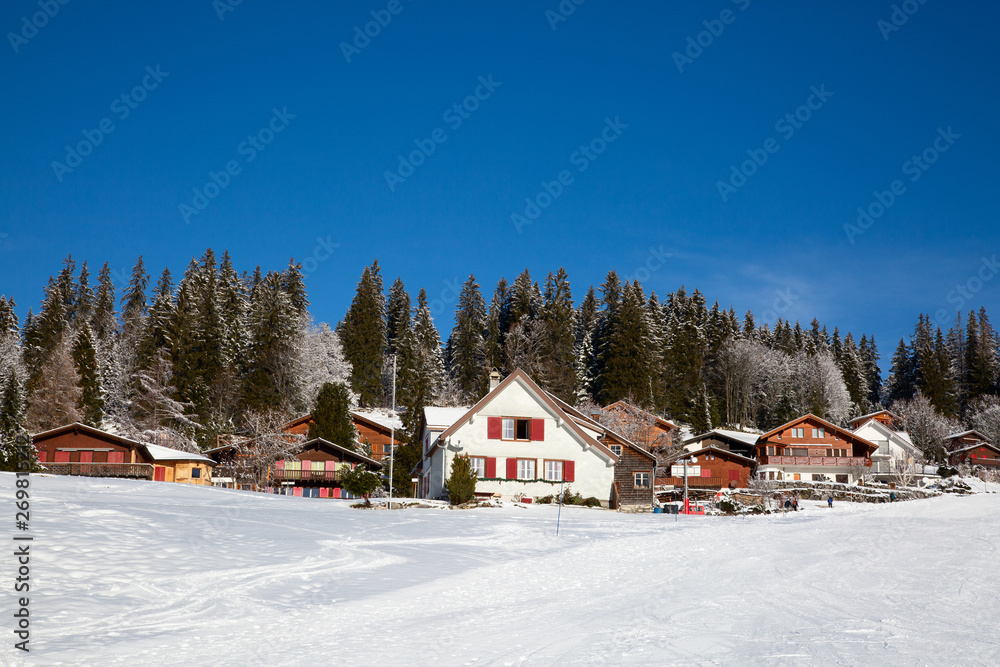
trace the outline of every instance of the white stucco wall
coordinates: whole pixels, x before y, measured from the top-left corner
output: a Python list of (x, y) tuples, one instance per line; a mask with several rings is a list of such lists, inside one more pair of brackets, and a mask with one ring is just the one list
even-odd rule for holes
[[(425, 471), (430, 473), (426, 497), (435, 498), (444, 496), (444, 483), (450, 473), (452, 461), (460, 454), (496, 458), (496, 476), (506, 478), (507, 459), (534, 459), (536, 463), (536, 477), (544, 479), (544, 460), (574, 461), (575, 465), (575, 480), (566, 484), (584, 497), (595, 497), (604, 502), (609, 501), (614, 475), (614, 459), (596, 447), (591, 447), (564, 422), (544, 403), (535, 397), (520, 380), (515, 380), (494, 397), (472, 420), (462, 425), (449, 439), (445, 447), (439, 447), (425, 465)], [(544, 441), (518, 442), (487, 439), (488, 418), (492, 417), (518, 417), (544, 420)], [(559, 485), (545, 482), (529, 482), (505, 479), (501, 481), (480, 480), (476, 488), (477, 493), (500, 493), (506, 500), (517, 494), (536, 497), (558, 493)]]

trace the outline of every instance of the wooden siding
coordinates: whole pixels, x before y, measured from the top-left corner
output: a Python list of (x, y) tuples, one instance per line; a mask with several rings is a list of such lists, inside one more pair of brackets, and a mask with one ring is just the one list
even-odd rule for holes
[[(653, 506), (654, 461), (627, 445), (623, 444), (619, 462), (615, 465), (614, 476), (614, 482), (617, 488), (617, 507), (632, 507), (636, 506), (649, 507)], [(634, 475), (637, 472), (645, 472), (649, 474), (650, 487), (646, 488), (636, 487)], [(608, 444), (620, 444), (607, 437), (604, 442)]]

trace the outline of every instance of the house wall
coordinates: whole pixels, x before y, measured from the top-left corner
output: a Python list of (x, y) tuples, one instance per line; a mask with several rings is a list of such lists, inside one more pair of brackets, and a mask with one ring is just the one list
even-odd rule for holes
[(953, 464), (964, 463), (972, 465), (982, 465), (990, 467), (995, 467), (1000, 466), (1000, 456), (990, 448), (986, 447), (979, 447), (968, 451), (950, 455)]
[[(540, 497), (558, 492), (558, 485), (540, 481), (506, 480), (507, 459), (536, 459), (536, 477), (544, 478), (544, 459), (574, 461), (575, 480), (568, 485), (584, 497), (595, 497), (605, 503), (609, 502), (614, 478), (613, 458), (596, 449), (587, 447), (585, 442), (574, 433), (565, 422), (559, 425), (548, 407), (535, 398), (518, 380), (509, 385), (468, 422), (464, 424), (451, 436), (449, 448), (439, 447), (429, 461), (425, 462), (425, 497), (436, 498), (444, 496), (444, 482), (450, 473), (452, 461), (459, 454), (496, 458), (496, 477), (505, 479), (480, 480), (476, 488), (477, 493), (500, 493), (503, 498), (510, 499), (517, 493), (530, 497)], [(488, 438), (488, 420), (489, 416), (540, 419), (544, 420), (544, 440), (527, 442), (492, 440)]]
[[(366, 440), (370, 443), (372, 451), (372, 458), (379, 461), (388, 456), (389, 451), (388, 447), (392, 441), (388, 431), (373, 427), (367, 423), (355, 418), (354, 423), (356, 429), (359, 435), (359, 440)], [(396, 438), (397, 445), (400, 438)]]
[[(618, 507), (651, 507), (653, 503), (654, 467), (656, 462), (623, 444), (620, 460), (614, 467), (614, 481), (618, 489)], [(635, 472), (648, 472), (649, 486), (644, 488), (635, 486)]]
[[(212, 485), (212, 466), (205, 463), (193, 462), (177, 462), (173, 467), (173, 481), (183, 483), (198, 485)], [(200, 471), (200, 477), (196, 478), (192, 477), (192, 470), (196, 469)]]
[(70, 453), (70, 462), (80, 462), (80, 450), (94, 452), (92, 463), (107, 462), (109, 450), (123, 453), (123, 463), (149, 463), (132, 448), (105, 440), (83, 432), (67, 432), (34, 442), (39, 454), (39, 458), (50, 463), (55, 461), (55, 452), (60, 449), (74, 449)]

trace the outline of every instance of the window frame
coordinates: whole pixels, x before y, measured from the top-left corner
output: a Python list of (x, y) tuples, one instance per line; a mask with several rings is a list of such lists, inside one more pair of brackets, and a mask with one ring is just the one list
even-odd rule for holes
[[(486, 475), (486, 461), (487, 457), (483, 456), (470, 456), (470, 465), (472, 469), (476, 471), (477, 475), (477, 479), (484, 479)], [(482, 462), (482, 466), (481, 468), (476, 464), (477, 460)]]
[[(529, 458), (517, 458), (517, 480), (524, 481), (535, 481), (538, 479), (537, 474), (537, 460)], [(531, 477), (522, 475), (522, 464), (530, 464), (531, 472)]]
[(622, 452), (622, 445), (618, 444), (609, 444), (609, 448), (613, 454), (620, 457)]
[[(531, 425), (532, 419), (525, 417), (511, 417), (501, 417), (501, 440), (511, 442), (531, 442)], [(518, 423), (524, 423), (527, 437), (523, 438), (518, 437)], [(508, 422), (511, 426), (511, 437), (507, 437), (507, 428)]]
[(191, 470), (191, 475), (190, 475), (192, 479), (201, 479), (201, 468), (197, 467), (192, 467)]
[[(547, 459), (543, 459), (543, 478), (545, 481), (556, 482), (564, 481), (565, 475), (565, 466), (563, 460)], [(554, 478), (549, 478), (549, 468), (550, 464), (558, 464), (558, 477)]]
[[(649, 471), (633, 471), (633, 482), (634, 488), (643, 488), (641, 489), (651, 488), (651, 475)], [(644, 477), (645, 483), (640, 482), (640, 476)]]

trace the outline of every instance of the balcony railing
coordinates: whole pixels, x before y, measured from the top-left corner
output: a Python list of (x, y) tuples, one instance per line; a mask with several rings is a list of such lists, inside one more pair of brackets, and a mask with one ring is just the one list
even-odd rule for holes
[(273, 468), (271, 472), (272, 479), (276, 480), (293, 481), (341, 481), (344, 469), (336, 470), (310, 470)]
[[(720, 488), (729, 482), (724, 482), (723, 478), (715, 477), (701, 477), (689, 476), (687, 479), (687, 484), (689, 488)], [(676, 487), (684, 487), (684, 477), (669, 477), (656, 480), (667, 485), (672, 485)]]
[(65, 462), (53, 463), (49, 462), (41, 465), (51, 474), (61, 475), (118, 478), (127, 478), (152, 480), (154, 473), (154, 465), (138, 463), (93, 463)]
[(823, 466), (862, 466), (871, 467), (872, 463), (871, 459), (863, 457), (832, 457), (790, 456), (776, 456), (770, 455), (761, 457), (759, 463), (763, 465), (769, 464), (780, 465), (800, 465)]

